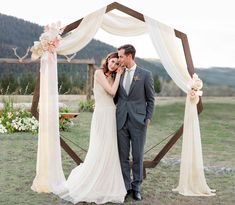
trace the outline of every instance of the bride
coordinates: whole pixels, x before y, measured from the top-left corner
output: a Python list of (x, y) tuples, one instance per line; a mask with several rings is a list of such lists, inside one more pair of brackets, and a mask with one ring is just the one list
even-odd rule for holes
[(98, 204), (102, 204), (108, 202), (119, 203), (123, 203), (126, 193), (125, 186), (121, 170), (118, 152), (116, 122), (116, 108), (113, 101), (113, 97), (117, 91), (120, 79), (123, 69), (118, 64), (118, 53), (114, 52), (108, 55), (101, 65), (101, 68), (95, 71), (94, 78), (94, 89), (95, 107), (91, 123), (89, 148), (87, 154), (83, 163), (73, 169), (66, 182), (66, 188), (69, 190), (65, 193), (60, 193), (59, 196), (64, 199), (70, 201), (74, 204), (80, 202), (94, 202)]

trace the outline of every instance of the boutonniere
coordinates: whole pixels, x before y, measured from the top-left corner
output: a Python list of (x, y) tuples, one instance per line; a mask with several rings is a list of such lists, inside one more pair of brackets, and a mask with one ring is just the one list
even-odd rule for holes
[(136, 76), (133, 77), (134, 81), (136, 81), (140, 80), (140, 77), (136, 75)]

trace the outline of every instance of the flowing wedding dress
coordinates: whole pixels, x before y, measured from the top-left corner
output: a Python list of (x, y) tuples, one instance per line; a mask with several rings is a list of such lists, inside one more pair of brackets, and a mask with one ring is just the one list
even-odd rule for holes
[(90, 135), (89, 149), (83, 163), (73, 169), (66, 182), (66, 186), (69, 192), (59, 194), (60, 197), (73, 203), (83, 202), (94, 202), (98, 204), (102, 204), (108, 202), (119, 203), (123, 203), (126, 192), (125, 186), (121, 170), (118, 152), (116, 122), (116, 107), (113, 101), (113, 97), (106, 92), (103, 88), (96, 80), (96, 76), (95, 74), (94, 83), (94, 87), (95, 109), (92, 117)]

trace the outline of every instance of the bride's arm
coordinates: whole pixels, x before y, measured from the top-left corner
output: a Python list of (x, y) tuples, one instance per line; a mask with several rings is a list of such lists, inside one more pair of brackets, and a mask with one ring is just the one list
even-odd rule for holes
[(105, 90), (107, 92), (111, 95), (114, 96), (116, 94), (119, 84), (121, 74), (119, 73), (116, 74), (115, 80), (113, 84), (111, 86), (109, 83), (104, 74), (102, 70), (97, 70), (96, 73), (96, 79), (97, 81)]

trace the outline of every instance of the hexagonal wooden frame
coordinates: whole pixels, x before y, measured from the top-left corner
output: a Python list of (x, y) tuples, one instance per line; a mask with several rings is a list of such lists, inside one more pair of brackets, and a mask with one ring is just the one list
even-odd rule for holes
[[(152, 161), (144, 161), (144, 179), (146, 176), (146, 168), (154, 168), (177, 141), (182, 135), (183, 133), (183, 124), (182, 124), (179, 129), (175, 131), (174, 135), (172, 137), (156, 156)], [(185, 57), (188, 71), (191, 77), (194, 73), (194, 67), (190, 51), (187, 35), (182, 32), (175, 29), (175, 36), (181, 40)], [(115, 9), (116, 9), (131, 16), (144, 22), (144, 15), (134, 10), (116, 2), (113, 2), (107, 6), (106, 13), (107, 13)], [(73, 159), (78, 165), (82, 162), (82, 161), (70, 147), (61, 139), (61, 145), (65, 150)], [(62, 35), (64, 35), (76, 28), (78, 27), (81, 22), (83, 18), (80, 19), (66, 26), (63, 31)], [(201, 97), (197, 106), (198, 113), (201, 113), (203, 109)], [(38, 100), (39, 96), (34, 97), (33, 102)]]

